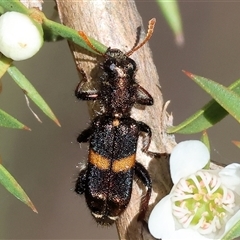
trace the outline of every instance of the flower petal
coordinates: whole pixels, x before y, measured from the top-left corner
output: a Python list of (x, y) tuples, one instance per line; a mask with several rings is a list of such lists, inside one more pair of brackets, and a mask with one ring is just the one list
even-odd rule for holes
[(207, 240), (209, 238), (206, 238), (200, 234), (198, 232), (191, 229), (179, 229), (179, 230), (169, 233), (169, 235), (161, 239), (164, 240)]
[(170, 168), (172, 180), (175, 185), (182, 177), (186, 177), (195, 172), (201, 169), (207, 164), (210, 159), (210, 154), (208, 149), (201, 141), (195, 140), (188, 140), (190, 141), (185, 141), (181, 142), (175, 146), (171, 154), (170, 161)]
[(234, 191), (239, 195), (240, 195), (240, 164), (234, 163), (231, 164), (227, 166), (219, 172), (219, 175), (223, 184), (228, 188)]
[(158, 238), (158, 239), (163, 237), (170, 232), (176, 231), (175, 230), (175, 223), (172, 214), (172, 204), (170, 199), (170, 195), (167, 195), (154, 207), (150, 215), (148, 223), (149, 230), (152, 235), (156, 238)]

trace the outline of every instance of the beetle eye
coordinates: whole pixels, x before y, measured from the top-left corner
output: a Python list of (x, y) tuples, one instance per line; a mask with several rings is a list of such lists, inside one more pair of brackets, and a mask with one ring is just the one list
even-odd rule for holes
[(126, 69), (126, 73), (130, 76), (132, 77), (136, 70), (136, 66), (135, 62), (131, 59), (129, 59), (128, 63), (125, 68)]
[(135, 69), (133, 64), (131, 63), (130, 62), (127, 66), (127, 69), (131, 71), (134, 71)]
[(115, 61), (112, 60), (114, 59), (109, 59), (105, 61), (103, 65), (103, 66), (106, 71), (110, 71), (108, 70), (113, 71), (116, 66)]
[(132, 70), (135, 71), (136, 69), (136, 64), (131, 58), (131, 62), (130, 60), (129, 65), (131, 65)]
[(107, 73), (110, 78), (115, 77), (117, 73), (116, 69), (117, 65), (116, 67), (116, 61), (113, 60), (115, 59), (109, 59), (105, 61), (103, 65), (103, 69), (105, 72), (106, 73)]
[(117, 67), (116, 66), (113, 62), (109, 67), (110, 70), (113, 71), (115, 71), (113, 70)]

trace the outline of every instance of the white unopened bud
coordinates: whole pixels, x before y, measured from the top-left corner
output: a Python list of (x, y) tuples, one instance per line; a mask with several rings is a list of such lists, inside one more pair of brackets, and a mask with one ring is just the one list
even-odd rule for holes
[(7, 12), (0, 17), (0, 51), (7, 57), (12, 59), (16, 61), (24, 60), (30, 58), (38, 52), (41, 47), (43, 43), (43, 31), (41, 25), (34, 21), (29, 17), (23, 14), (16, 12)]

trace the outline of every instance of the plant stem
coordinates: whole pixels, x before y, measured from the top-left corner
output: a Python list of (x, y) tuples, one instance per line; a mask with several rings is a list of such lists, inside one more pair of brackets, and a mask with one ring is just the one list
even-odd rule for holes
[[(76, 1), (68, 1), (56, 0), (59, 12), (61, 22), (66, 25), (74, 29), (84, 31), (87, 35), (96, 39), (105, 45), (114, 48), (118, 48), (125, 52), (129, 51), (135, 43), (137, 34), (137, 28), (141, 26), (141, 33), (143, 32), (142, 21), (137, 10), (134, 2), (125, 0), (117, 1), (86, 1), (82, 0)], [(143, 121), (151, 127), (153, 134), (152, 143), (150, 147), (150, 151), (165, 153), (169, 153), (176, 142), (173, 137), (165, 133), (165, 127), (172, 124), (172, 118), (168, 115), (164, 106), (158, 75), (152, 59), (152, 55), (148, 45), (146, 44), (131, 56), (136, 62), (138, 66), (137, 79), (139, 84), (149, 92), (154, 98), (154, 105), (141, 109), (134, 108), (132, 111), (132, 117), (139, 121)], [(136, 221), (139, 211), (139, 205), (143, 191), (145, 194), (145, 188), (140, 187), (134, 182), (131, 201), (126, 211), (124, 212), (116, 223), (120, 239), (139, 239), (153, 239), (148, 232), (144, 224)], [(138, 149), (137, 154), (137, 161), (141, 162), (148, 170), (153, 180), (153, 189), (150, 210), (158, 198), (158, 201), (170, 191), (172, 185), (169, 172), (168, 159), (152, 159)], [(86, 51), (79, 52), (79, 48), (75, 45), (69, 42), (70, 47), (74, 57), (76, 65), (83, 69), (92, 80), (88, 83), (97, 82), (99, 78), (99, 69), (98, 62), (102, 58)], [(92, 118), (96, 111), (96, 102), (93, 106), (89, 106)]]

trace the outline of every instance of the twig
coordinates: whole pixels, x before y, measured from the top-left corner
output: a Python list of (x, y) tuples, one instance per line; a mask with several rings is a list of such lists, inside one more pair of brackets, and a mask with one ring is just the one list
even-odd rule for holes
[[(118, 48), (125, 52), (129, 51), (135, 43), (137, 28), (141, 27), (143, 36), (140, 36), (141, 40), (145, 35), (141, 19), (137, 10), (134, 2), (125, 0), (117, 1), (70, 1), (56, 0), (60, 16), (62, 23), (74, 29), (83, 31), (89, 36), (93, 37), (107, 46), (114, 48)], [(168, 115), (163, 101), (156, 69), (153, 63), (151, 51), (146, 43), (143, 47), (130, 56), (138, 63), (137, 79), (139, 84), (147, 90), (154, 98), (154, 106), (150, 106), (143, 109), (134, 108), (132, 112), (132, 117), (137, 120), (142, 121), (149, 125), (152, 129), (153, 135), (152, 143), (149, 151), (165, 153), (169, 153), (175, 144), (174, 137), (165, 134), (165, 127), (172, 124), (172, 116)], [(144, 188), (140, 187), (134, 182), (131, 201), (127, 209), (116, 223), (120, 239), (139, 239), (153, 239), (149, 234), (144, 223), (137, 222), (137, 217), (139, 210), (139, 205)], [(137, 160), (143, 164), (148, 170), (153, 180), (153, 190), (150, 209), (152, 209), (154, 203), (168, 193), (171, 187), (171, 181), (169, 173), (168, 159), (153, 159), (139, 151), (137, 153)], [(93, 82), (99, 80), (99, 68), (96, 68), (99, 57), (88, 52), (84, 51), (73, 44), (69, 43), (71, 50), (72, 50), (76, 65), (84, 69)], [(90, 107), (92, 117), (96, 111), (95, 105)]]

